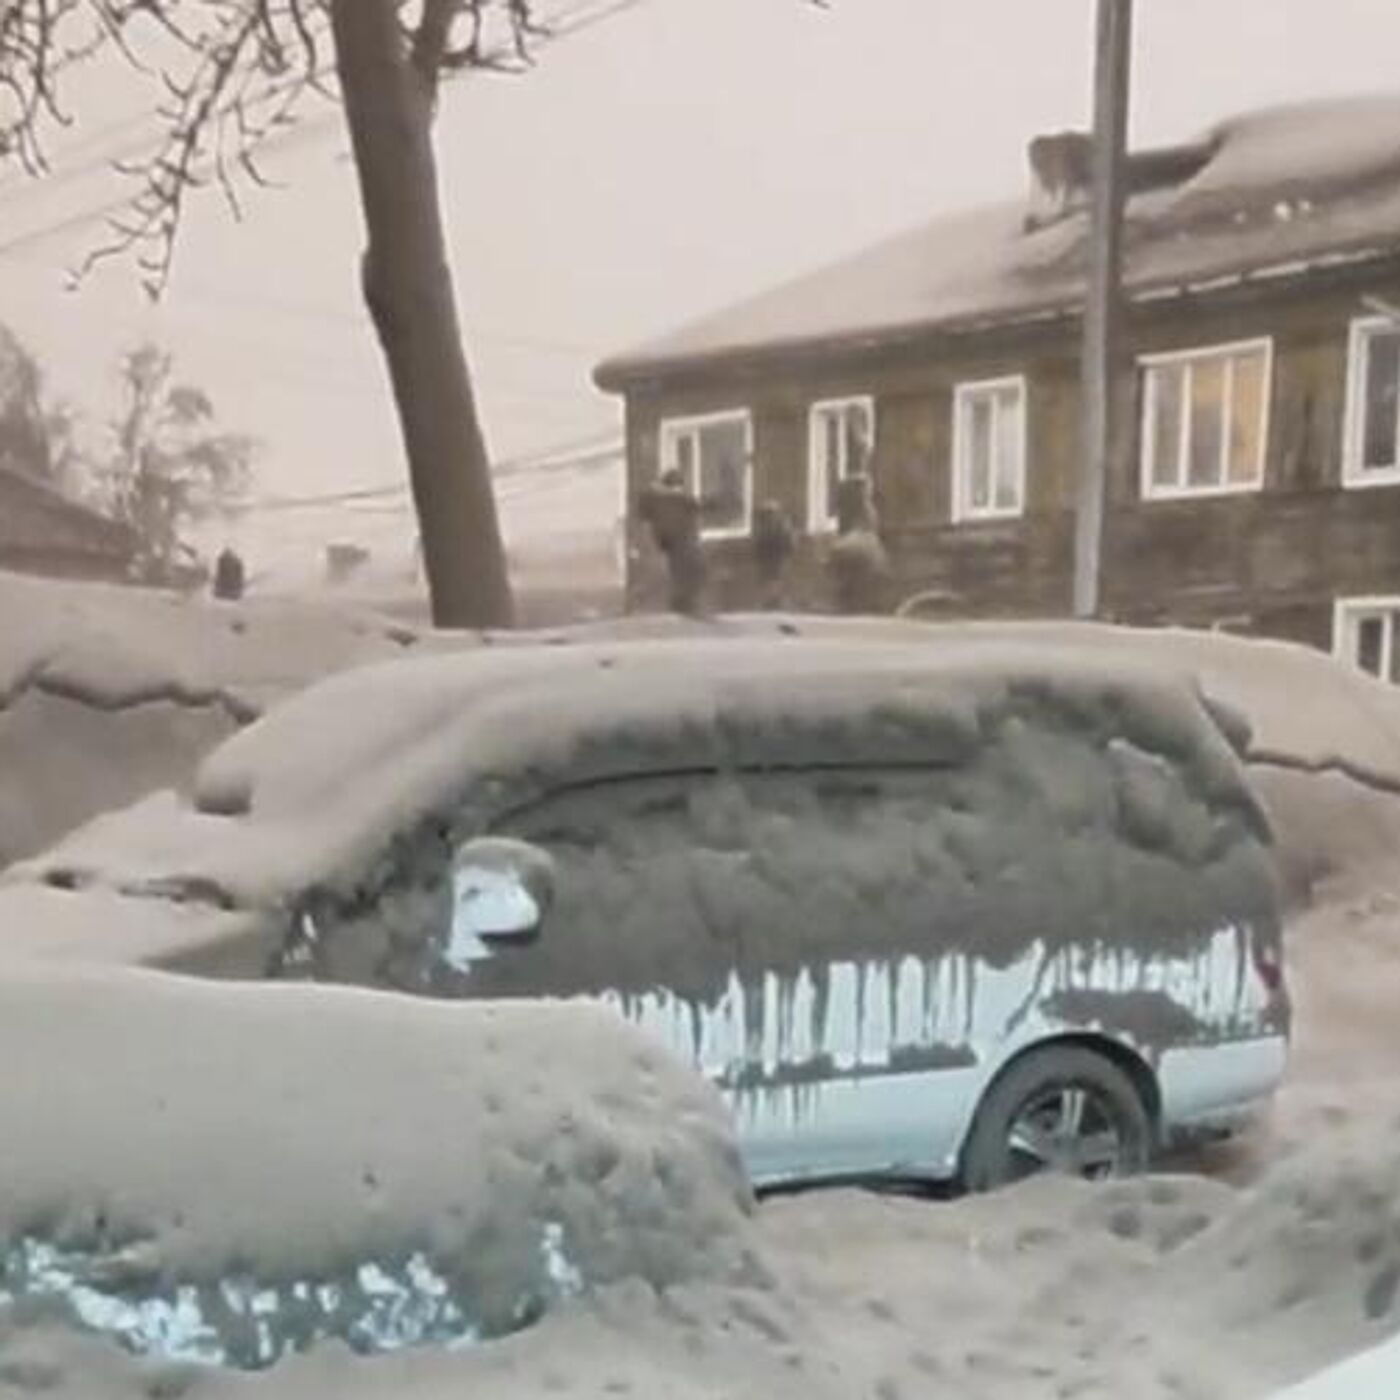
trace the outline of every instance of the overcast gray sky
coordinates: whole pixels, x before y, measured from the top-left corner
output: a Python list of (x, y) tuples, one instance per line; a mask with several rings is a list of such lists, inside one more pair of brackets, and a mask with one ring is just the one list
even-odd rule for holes
[[(479, 373), (489, 438), (499, 456), (531, 451), (607, 428), (617, 409), (591, 392), (587, 372), (599, 356), (942, 210), (1017, 193), (1024, 183), (1024, 142), (1035, 132), (1087, 121), (1092, 0), (833, 0), (828, 10), (801, 0), (647, 0), (636, 8), (543, 52), (528, 78), (471, 78), (449, 91), (439, 125), (440, 162), (468, 345)], [(91, 227), (27, 241), (0, 257), (0, 316), (34, 344), (65, 393), (98, 404), (110, 363), (122, 344), (153, 328), (214, 395), (232, 425), (251, 428), (267, 441), (262, 486), (277, 493), (333, 490), (400, 479), (401, 457), (381, 365), (356, 297), (359, 213), (337, 121), (278, 164), (283, 189), (251, 195), (249, 219), (236, 226), (211, 195), (190, 216), (167, 305), (148, 314), (127, 269), (105, 271), (78, 294), (59, 291), (64, 272), (97, 235)], [(1400, 7), (1391, 0), (1139, 0), (1134, 128), (1138, 141), (1185, 137), (1221, 116), (1266, 103), (1400, 86)], [(1, 185), (0, 247), (109, 198), (113, 186), (98, 172), (42, 186)], [(60, 174), (90, 166), (98, 132), (132, 114), (123, 84), (113, 83), (79, 111), (78, 154), (58, 163)]]

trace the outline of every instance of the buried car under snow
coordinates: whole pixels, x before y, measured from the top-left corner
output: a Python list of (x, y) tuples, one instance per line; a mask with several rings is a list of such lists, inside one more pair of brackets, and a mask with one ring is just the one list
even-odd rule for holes
[(390, 663), (326, 680), (228, 742), (205, 762), (189, 801), (165, 794), (95, 823), (0, 886), (0, 921), (29, 929), (23, 952), (143, 963), (211, 974), (365, 983), (445, 998), (585, 997), (612, 1005), (694, 1064), (727, 1095), (757, 1184), (885, 1174), (995, 1185), (1047, 1166), (1098, 1175), (1143, 1167), (1156, 1147), (1185, 1134), (1230, 1130), (1273, 1092), (1284, 1067), (1289, 1009), (1282, 980), (1280, 908), (1268, 830), (1243, 774), (1235, 725), (1180, 675), (1103, 658), (1091, 645), (1004, 643), (982, 629), (925, 643), (747, 640), (508, 648)]

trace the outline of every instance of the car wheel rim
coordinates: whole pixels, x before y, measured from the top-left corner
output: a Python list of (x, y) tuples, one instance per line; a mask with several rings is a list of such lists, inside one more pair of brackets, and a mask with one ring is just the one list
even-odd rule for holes
[(1112, 1105), (1103, 1093), (1083, 1084), (1060, 1084), (1044, 1090), (1026, 1101), (1011, 1123), (1006, 1139), (1011, 1180), (1017, 1180), (1048, 1171), (1095, 1181), (1119, 1174), (1123, 1160), (1123, 1133)]

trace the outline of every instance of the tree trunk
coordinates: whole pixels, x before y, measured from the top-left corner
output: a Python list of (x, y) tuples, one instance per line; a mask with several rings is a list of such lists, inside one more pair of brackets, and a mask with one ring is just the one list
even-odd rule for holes
[(368, 235), (362, 270), (365, 299), (387, 362), (407, 456), (435, 625), (446, 627), (509, 627), (513, 620), (512, 600), (489, 466), (461, 336), (443, 228), (432, 139), (434, 90), (409, 61), (394, 0), (332, 0), (331, 13), (338, 68)]

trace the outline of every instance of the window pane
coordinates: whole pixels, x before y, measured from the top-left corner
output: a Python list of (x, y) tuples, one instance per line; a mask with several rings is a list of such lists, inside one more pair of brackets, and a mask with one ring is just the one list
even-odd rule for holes
[(1236, 357), (1234, 362), (1230, 436), (1229, 481), (1236, 483), (1250, 482), (1257, 479), (1262, 468), (1266, 411), (1265, 396), (1265, 353), (1261, 350)]
[(1152, 468), (1152, 485), (1164, 488), (1176, 487), (1180, 481), (1179, 462), (1184, 369), (1179, 365), (1160, 365), (1149, 369), (1152, 412), (1151, 430), (1153, 447)]
[(695, 489), (695, 444), (693, 434), (687, 430), (672, 435), (670, 440), (672, 455), (667, 467), (673, 467), (681, 473), (688, 488)]
[(822, 439), (823, 447), (822, 479), (826, 496), (825, 511), (828, 519), (836, 519), (839, 497), (839, 484), (841, 477), (841, 424), (839, 415), (831, 410), (823, 410), (821, 415), (823, 427)]
[(991, 469), (993, 422), (992, 400), (983, 394), (968, 399), (966, 407), (967, 433), (967, 500), (969, 508), (974, 511), (984, 511), (990, 508), (992, 497)]
[(846, 442), (845, 473), (850, 474), (863, 474), (868, 472), (871, 453), (872, 439), (870, 417), (865, 404), (856, 403), (848, 406), (845, 412)]
[(1191, 410), (1187, 470), (1187, 483), (1196, 487), (1211, 487), (1221, 483), (1226, 365), (1224, 358), (1211, 358), (1194, 361), (1191, 366)]
[(1021, 420), (1022, 402), (1019, 388), (1007, 388), (998, 392), (996, 399), (995, 505), (998, 510), (1014, 511), (1020, 508), (1020, 459), (1022, 448)]
[(1397, 465), (1397, 398), (1400, 387), (1400, 332), (1370, 333), (1366, 341), (1366, 374), (1362, 464), (1365, 469), (1385, 469)]
[(746, 522), (747, 430), (743, 420), (734, 419), (705, 424), (696, 433), (699, 457), (699, 491), (702, 509), (702, 521), (706, 529), (741, 529)]
[(1355, 623), (1356, 651), (1356, 663), (1363, 671), (1379, 676), (1381, 672), (1384, 643), (1385, 621), (1382, 616), (1372, 614), (1358, 618)]

